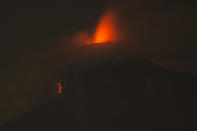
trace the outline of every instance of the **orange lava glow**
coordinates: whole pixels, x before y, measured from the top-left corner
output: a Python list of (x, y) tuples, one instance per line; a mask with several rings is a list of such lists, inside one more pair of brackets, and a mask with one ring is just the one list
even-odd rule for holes
[(88, 44), (97, 44), (109, 42), (113, 42), (118, 40), (118, 35), (116, 34), (117, 30), (116, 25), (116, 18), (115, 13), (111, 11), (108, 11), (104, 13), (104, 14), (101, 18), (99, 22), (94, 35), (93, 36), (93, 40), (88, 42)]
[(56, 85), (57, 83), (57, 92), (59, 96), (60, 94), (61, 96), (62, 92), (63, 87), (61, 82), (57, 82)]

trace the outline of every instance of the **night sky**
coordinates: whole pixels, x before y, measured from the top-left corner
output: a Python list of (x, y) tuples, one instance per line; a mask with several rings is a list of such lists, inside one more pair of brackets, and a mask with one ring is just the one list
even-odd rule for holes
[[(106, 0), (94, 1), (85, 0), (83, 1), (71, 1), (67, 0), (47, 1), (28, 1), (28, 2), (20, 0), (21, 1), (3, 2), (1, 10), (1, 32), (2, 36), (1, 43), (1, 70), (3, 71), (10, 67), (14, 66), (14, 63), (22, 56), (26, 55), (28, 52), (33, 51), (42, 47), (46, 47), (50, 42), (48, 41), (56, 40), (60, 37), (73, 34), (81, 30), (93, 31), (98, 21), (99, 17), (107, 7), (116, 2), (104, 1)], [(123, 18), (123, 26), (127, 25), (126, 29), (129, 29), (128, 36), (134, 35), (140, 32), (145, 32), (146, 37), (141, 33), (139, 39), (143, 42), (149, 38), (145, 45), (138, 44), (143, 50), (138, 52), (161, 52), (164, 57), (161, 63), (168, 63), (170, 57), (171, 61), (175, 60), (182, 64), (177, 65), (181, 65), (188, 62), (181, 62), (184, 61), (189, 61), (189, 63), (195, 64), (196, 55), (195, 51), (196, 45), (195, 36), (196, 24), (196, 2), (189, 0), (190, 1), (182, 0), (181, 1), (175, 0), (170, 1), (168, 0), (160, 0), (159, 2), (164, 11), (162, 12), (158, 12), (159, 9), (151, 9), (141, 6), (135, 10), (136, 1), (127, 2), (127, 5), (132, 5), (128, 11), (120, 15), (126, 17)], [(146, 23), (148, 19), (144, 20), (142, 15), (149, 17), (156, 23), (149, 23), (148, 28), (148, 34), (146, 31), (147, 27), (139, 28)], [(146, 3), (148, 7), (159, 7), (158, 1), (153, 0)], [(138, 25), (128, 25), (132, 21), (139, 23)], [(148, 10), (153, 12), (153, 16), (148, 16)], [(138, 2), (136, 3), (143, 3), (143, 0)], [(149, 51), (144, 51), (144, 47)], [(179, 30), (179, 34), (175, 31)], [(189, 64), (187, 68), (191, 68)], [(141, 23), (143, 19), (144, 23)], [(151, 33), (154, 36), (150, 36)], [(155, 41), (151, 40), (155, 38)], [(154, 54), (154, 57), (158, 55)], [(195, 68), (193, 72), (196, 72)], [(170, 31), (171, 33), (167, 36)], [(135, 30), (136, 27), (137, 33)]]
[(20, 57), (24, 55), (28, 52), (47, 45), (49, 43), (48, 41), (56, 39), (62, 35), (67, 34), (72, 34), (79, 30), (92, 28), (95, 26), (95, 22), (97, 22), (98, 18), (105, 6), (106, 2), (102, 1), (102, 0), (97, 2), (91, 1), (77, 1), (73, 0), (71, 1), (67, 0), (47, 1), (43, 0), (39, 1), (24, 1), (21, 0), (17, 1), (7, 2), (2, 4), (1, 13), (1, 35), (2, 33), (1, 46), (2, 46), (1, 51), (2, 55), (1, 60), (2, 60), (1, 65), (2, 67), (6, 67), (10, 66)]

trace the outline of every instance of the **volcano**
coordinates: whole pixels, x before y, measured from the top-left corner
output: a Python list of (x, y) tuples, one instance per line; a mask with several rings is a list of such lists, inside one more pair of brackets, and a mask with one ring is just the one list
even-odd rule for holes
[[(0, 131), (15, 130), (23, 131), (27, 130), (32, 131), (36, 130), (59, 131), (67, 130), (72, 131), (78, 131), (82, 130), (87, 131), (99, 131), (103, 130), (118, 131), (126, 130), (131, 131), (131, 130), (140, 131), (162, 131), (166, 130), (171, 131), (176, 131), (197, 130), (196, 123), (197, 111), (197, 76), (190, 74), (170, 71), (145, 61), (119, 61), (115, 64), (109, 61), (109, 62), (100, 64), (90, 70), (67, 73), (63, 72), (64, 93), (64, 97), (58, 97), (45, 103), (33, 111), (25, 114), (17, 119), (9, 121), (0, 127)], [(73, 79), (77, 75), (79, 79)]]

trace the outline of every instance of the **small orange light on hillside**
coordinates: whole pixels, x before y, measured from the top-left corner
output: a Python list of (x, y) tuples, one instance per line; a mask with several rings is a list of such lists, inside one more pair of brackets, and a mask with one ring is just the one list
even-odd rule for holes
[(58, 82), (56, 83), (57, 87), (57, 93), (58, 95), (62, 95), (63, 87), (62, 83), (60, 82)]

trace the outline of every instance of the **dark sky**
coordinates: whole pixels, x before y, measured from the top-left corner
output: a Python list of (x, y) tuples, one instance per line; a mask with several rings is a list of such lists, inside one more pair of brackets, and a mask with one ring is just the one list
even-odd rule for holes
[(99, 16), (106, 5), (107, 4), (105, 0), (94, 1), (88, 0), (79, 1), (77, 0), (60, 0), (50, 1), (42, 0), (30, 1), (20, 0), (18, 1), (13, 1), (2, 4), (1, 13), (1, 37), (2, 35), (1, 44), (1, 66), (5, 67), (11, 64), (22, 55), (29, 51), (35, 50), (35, 49), (43, 46), (47, 43), (46, 41), (55, 39), (60, 36), (64, 34), (71, 34), (81, 29), (88, 29), (92, 28), (98, 20)]
[[(1, 13), (1, 37), (2, 35), (1, 44), (1, 65), (0, 63), (1, 70), (5, 70), (9, 67), (13, 66), (16, 61), (22, 56), (29, 52), (48, 45), (49, 41), (53, 40), (61, 36), (68, 34), (72, 34), (80, 30), (87, 29), (92, 31), (96, 25), (100, 16), (104, 10), (109, 4), (114, 3), (109, 0), (101, 0), (97, 1), (85, 0), (81, 1), (73, 0), (64, 0), (48, 1), (44, 0), (38, 1), (28, 1), (21, 0), (17, 1), (7, 2), (2, 4)], [(157, 51), (169, 52), (165, 59), (173, 59), (170, 61), (174, 61), (174, 58), (170, 58), (172, 53), (172, 57), (175, 53), (175, 59), (181, 55), (192, 63), (196, 58), (195, 47), (196, 49), (195, 32), (196, 26), (195, 24), (196, 18), (194, 17), (196, 13), (195, 7), (196, 2), (192, 1), (180, 0), (182, 1), (174, 0), (159, 0), (163, 5), (165, 7), (171, 11), (172, 16), (166, 18), (162, 23), (164, 28), (169, 29), (167, 28), (173, 29), (173, 25), (169, 25), (175, 21), (176, 12), (178, 12), (177, 16), (180, 14), (188, 18), (190, 20), (181, 23), (182, 19), (178, 20), (178, 24), (185, 24), (189, 30), (182, 30), (183, 34), (181, 35), (174, 36), (173, 31), (172, 35), (176, 40), (169, 42), (171, 40), (168, 40), (165, 33), (161, 34), (162, 30), (160, 33), (156, 33), (155, 38), (160, 38), (158, 37), (163, 36), (158, 43), (165, 43), (155, 45), (150, 44), (149, 48), (150, 47), (156, 48)], [(157, 0), (153, 0), (147, 3), (154, 6), (159, 1)], [(162, 17), (154, 16), (154, 20), (158, 21)], [(128, 21), (132, 20), (130, 18), (133, 12), (129, 12)], [(149, 28), (153, 29), (155, 25), (150, 25)], [(178, 10), (177, 5), (184, 6), (179, 9)], [(131, 25), (128, 29), (133, 30)], [(166, 50), (163, 48), (167, 48), (169, 47), (171, 48)], [(134, 32), (130, 32), (128, 35), (132, 34)], [(167, 46), (159, 46), (162, 45), (166, 45), (167, 42)], [(153, 52), (151, 48), (149, 52)], [(178, 60), (182, 61), (182, 57)], [(161, 63), (166, 63), (165, 60)], [(149, 32), (144, 32), (147, 33), (152, 34)], [(139, 38), (143, 40), (145, 38)], [(140, 23), (139, 19), (137, 22)], [(130, 3), (132, 6), (132, 1)], [(170, 31), (168, 29), (167, 33)], [(190, 6), (192, 6), (190, 10)], [(161, 50), (161, 48), (165, 50)]]

